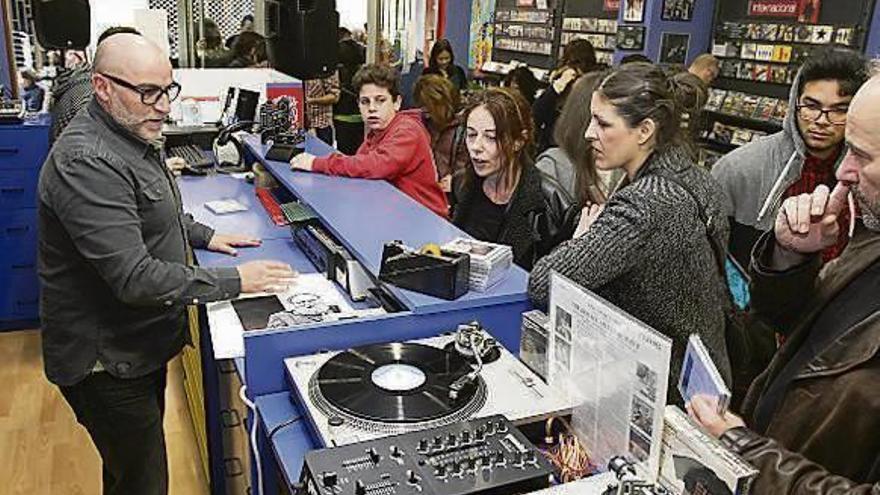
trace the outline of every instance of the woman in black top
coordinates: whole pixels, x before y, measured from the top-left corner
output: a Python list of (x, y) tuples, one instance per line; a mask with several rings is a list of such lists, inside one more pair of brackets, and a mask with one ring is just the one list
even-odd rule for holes
[(476, 93), (466, 111), (466, 143), (472, 164), (454, 175), (453, 182), (453, 223), (477, 239), (512, 246), (515, 264), (529, 270), (536, 260), (572, 234), (577, 209), (570, 197), (557, 182), (534, 167), (529, 153), (532, 146), (533, 126), (527, 103), (519, 92), (504, 88), (493, 88)]
[(432, 74), (436, 74), (441, 75), (451, 81), (458, 91), (464, 90), (467, 85), (467, 77), (463, 68), (454, 64), (455, 58), (454, 53), (450, 42), (446, 39), (439, 39), (434, 44), (431, 50), (428, 66), (423, 72), (423, 75)]
[(550, 86), (535, 100), (532, 110), (536, 127), (536, 134), (537, 152), (542, 152), (548, 148), (556, 145), (553, 137), (554, 127), (569, 92), (570, 85), (582, 75), (597, 69), (597, 65), (594, 47), (589, 41), (582, 39), (576, 39), (566, 45), (560, 64), (550, 75)]

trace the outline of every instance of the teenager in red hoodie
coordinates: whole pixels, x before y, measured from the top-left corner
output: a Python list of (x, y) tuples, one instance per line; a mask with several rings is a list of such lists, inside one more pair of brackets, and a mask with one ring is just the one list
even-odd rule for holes
[(374, 179), (384, 179), (418, 202), (444, 218), (448, 218), (448, 205), (446, 197), (439, 184), (428, 133), (421, 122), (419, 113), (399, 112), (401, 101), (396, 70), (389, 67), (377, 65), (364, 65), (353, 78), (354, 89), (359, 92), (358, 105), (367, 129), (367, 136), (355, 155), (351, 156), (335, 153), (326, 157), (319, 157), (303, 152), (290, 160), (293, 170), (311, 171), (330, 175)]

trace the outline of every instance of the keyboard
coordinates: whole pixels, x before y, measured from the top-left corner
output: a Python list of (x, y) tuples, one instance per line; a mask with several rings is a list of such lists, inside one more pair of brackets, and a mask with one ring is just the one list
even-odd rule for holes
[(183, 144), (185, 145), (170, 146), (167, 151), (167, 158), (178, 157), (183, 159), (189, 167), (196, 168), (206, 168), (215, 166), (213, 158), (209, 156), (200, 148), (193, 144)]

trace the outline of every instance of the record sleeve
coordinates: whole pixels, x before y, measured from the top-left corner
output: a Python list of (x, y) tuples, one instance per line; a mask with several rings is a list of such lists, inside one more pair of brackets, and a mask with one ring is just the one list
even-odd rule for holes
[(852, 46), (855, 41), (855, 29), (850, 27), (842, 27), (836, 29), (834, 37), (834, 41), (835, 43), (847, 46)]
[(777, 41), (782, 41), (789, 42), (794, 41), (795, 37), (795, 25), (789, 24), (784, 24), (779, 26), (777, 34)]
[(740, 107), (737, 112), (738, 115), (745, 117), (751, 117), (754, 113), (758, 105), (760, 97), (753, 95), (745, 95), (742, 100), (742, 103)]
[(762, 29), (760, 24), (754, 23), (748, 23), (746, 29), (746, 38), (750, 40), (761, 40), (762, 33)]
[(716, 111), (720, 110), (724, 102), (727, 92), (724, 90), (712, 88), (710, 91), (710, 95), (707, 101), (705, 108), (709, 110)]
[(744, 80), (752, 80), (754, 76), (755, 66), (754, 62), (742, 62), (740, 66), (739, 71), (738, 78)]
[(776, 104), (777, 100), (776, 98), (768, 97), (761, 97), (752, 117), (759, 120), (766, 121), (771, 120)]
[(766, 82), (769, 80), (771, 68), (769, 64), (755, 64), (753, 70), (753, 74), (751, 79), (755, 81)]
[(740, 62), (736, 60), (731, 60), (722, 60), (721, 65), (721, 77), (733, 79), (738, 78), (738, 74)]
[(792, 51), (792, 47), (788, 45), (774, 45), (771, 61), (781, 63), (789, 63), (791, 60)]

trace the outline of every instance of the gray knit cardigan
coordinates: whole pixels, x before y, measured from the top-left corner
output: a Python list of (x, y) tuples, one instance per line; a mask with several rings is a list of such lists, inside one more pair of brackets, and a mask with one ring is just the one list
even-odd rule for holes
[[(584, 236), (567, 241), (537, 263), (530, 275), (529, 294), (536, 307), (547, 308), (550, 272), (554, 270), (596, 293), (646, 324), (670, 337), (674, 341), (669, 383), (669, 400), (679, 402), (679, 395), (675, 390), (688, 337), (692, 332), (700, 335), (726, 380), (730, 383), (730, 366), (724, 338), (725, 314), (728, 303), (725, 282), (719, 273), (704, 223), (700, 218), (694, 197), (715, 225), (714, 234), (722, 246), (726, 246), (729, 229), (725, 215), (722, 190), (709, 174), (695, 165), (683, 150), (674, 147), (653, 154), (631, 183), (613, 193), (602, 213)], [(673, 174), (690, 189), (690, 193), (671, 180), (662, 176)]]

